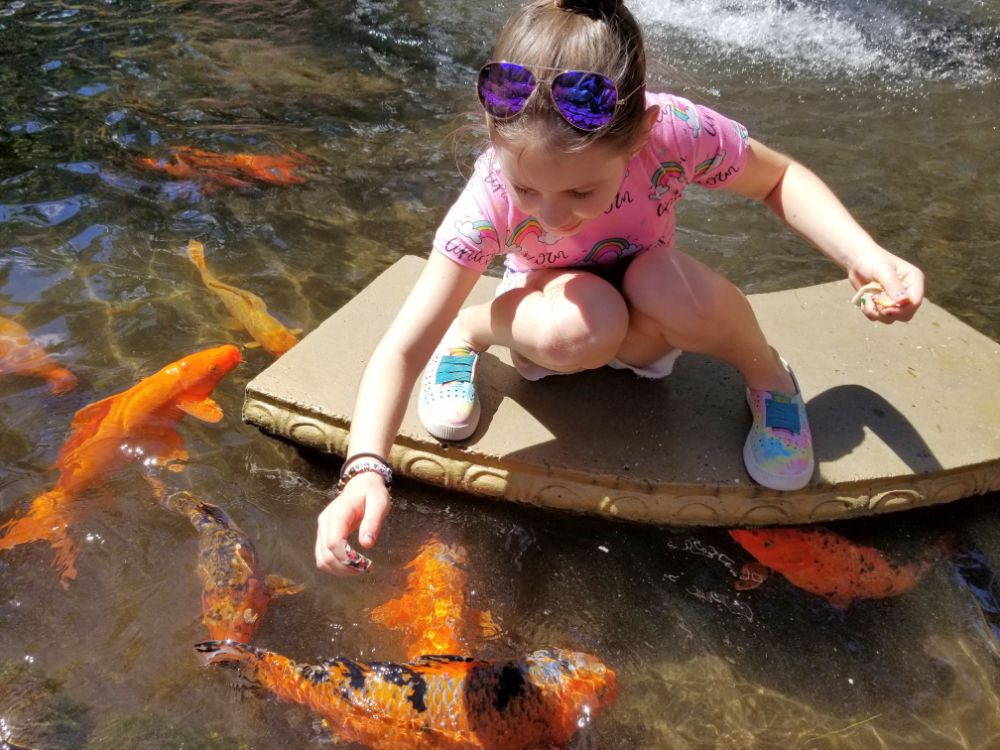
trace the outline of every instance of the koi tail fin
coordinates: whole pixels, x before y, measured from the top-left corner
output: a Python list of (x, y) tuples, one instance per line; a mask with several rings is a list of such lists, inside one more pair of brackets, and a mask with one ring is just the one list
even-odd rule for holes
[(0, 551), (12, 549), (18, 545), (39, 541), (47, 541), (56, 554), (52, 565), (60, 572), (60, 583), (64, 588), (68, 588), (68, 582), (76, 577), (75, 561), (80, 551), (68, 534), (69, 518), (65, 505), (68, 498), (63, 490), (56, 489), (35, 498), (28, 513), (22, 517), (11, 520), (0, 526)]
[(50, 392), (55, 395), (60, 395), (68, 392), (74, 389), (77, 384), (77, 378), (73, 373), (64, 367), (54, 366), (45, 374), (45, 379), (48, 384)]
[(187, 247), (188, 255), (193, 264), (202, 272), (207, 270), (204, 253), (204, 247), (202, 243), (196, 240), (189, 240)]

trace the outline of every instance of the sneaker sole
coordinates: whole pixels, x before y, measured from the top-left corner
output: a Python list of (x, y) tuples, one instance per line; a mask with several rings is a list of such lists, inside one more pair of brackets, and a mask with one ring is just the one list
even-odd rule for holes
[(446, 425), (435, 422), (426, 415), (422, 399), (418, 404), (418, 417), (422, 424), (429, 434), (442, 441), (455, 442), (464, 440), (472, 436), (478, 427), (480, 416), (480, 405), (477, 398), (470, 416), (470, 423), (463, 425)]

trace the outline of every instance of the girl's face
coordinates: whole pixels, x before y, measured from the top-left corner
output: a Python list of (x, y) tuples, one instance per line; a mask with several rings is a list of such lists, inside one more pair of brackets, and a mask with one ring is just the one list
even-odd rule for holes
[(520, 210), (536, 218), (546, 231), (565, 236), (572, 235), (581, 229), (587, 221), (601, 214), (611, 205), (622, 182), (630, 156), (629, 152), (611, 148), (599, 141), (576, 153), (554, 153), (532, 146), (516, 151), (497, 144), (495, 149), (508, 193)]

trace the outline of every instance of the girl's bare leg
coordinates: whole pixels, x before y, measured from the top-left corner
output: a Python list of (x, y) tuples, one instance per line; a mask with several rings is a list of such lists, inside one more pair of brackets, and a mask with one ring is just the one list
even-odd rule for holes
[(665, 341), (682, 350), (703, 353), (726, 361), (739, 370), (749, 387), (795, 393), (793, 382), (763, 333), (745, 295), (727, 279), (693, 258), (675, 249), (658, 248), (637, 256), (626, 272), (623, 289), (637, 326), (648, 334), (644, 338), (626, 339), (619, 358), (630, 364), (647, 365), (652, 349), (648, 333), (657, 329)]
[(511, 290), (486, 303), (464, 309), (458, 317), (458, 336), (476, 350), (483, 351), (495, 344), (506, 346), (536, 364), (553, 371), (566, 373), (603, 366), (615, 356), (629, 328), (629, 310), (622, 295), (608, 282), (589, 272), (549, 269), (530, 273), (525, 287)]

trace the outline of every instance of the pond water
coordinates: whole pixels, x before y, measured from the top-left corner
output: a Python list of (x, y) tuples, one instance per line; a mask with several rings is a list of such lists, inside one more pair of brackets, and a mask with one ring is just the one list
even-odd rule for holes
[[(75, 411), (204, 346), (250, 339), (224, 326), (224, 310), (206, 291), (183, 249), (188, 238), (200, 239), (217, 277), (258, 293), (288, 326), (311, 330), (402, 255), (427, 253), (434, 228), (462, 184), (479, 141), (471, 83), (511, 2), (458, 5), (437, 0), (159, 0), (0, 0), (0, 316), (16, 319), (80, 379), (75, 391), (54, 397), (39, 380), (0, 378), (0, 514), (7, 520), (53, 484), (55, 460)], [(431, 533), (467, 548), (475, 605), (491, 610), (502, 631), (482, 647), (483, 657), (520, 655), (554, 645), (597, 654), (618, 672), (619, 698), (573, 744), (589, 748), (1000, 748), (1000, 651), (990, 635), (989, 566), (1000, 567), (1000, 514), (989, 495), (919, 512), (840, 524), (837, 532), (911, 560), (943, 539), (978, 558), (979, 598), (963, 583), (956, 559), (941, 561), (909, 595), (836, 608), (774, 576), (752, 592), (734, 590), (734, 571), (750, 559), (722, 530), (650, 528), (585, 519), (467, 497), (404, 481), (375, 554), (377, 566), (363, 581), (327, 577), (312, 568), (315, 519), (340, 468), (337, 462), (267, 438), (239, 421), (243, 386), (272, 359), (258, 348), (214, 392), (227, 417), (214, 426), (187, 419), (179, 426), (191, 458), (182, 479), (198, 496), (227, 510), (254, 541), (264, 566), (306, 585), (303, 594), (272, 604), (256, 641), (307, 663), (338, 654), (361, 659), (401, 659), (397, 639), (369, 622), (370, 609), (400, 593), (403, 566)], [(993, 339), (1000, 338), (1000, 181), (1000, 2), (971, 0), (935, 5), (916, 0), (644, 0), (631, 6), (648, 34), (653, 89), (671, 90), (717, 108), (746, 124), (755, 137), (804, 161), (825, 178), (876, 237), (926, 270), (930, 298)], [(91, 497), (72, 533), (82, 544), (78, 579), (62, 590), (45, 544), (0, 554), (0, 739), (32, 747), (250, 748), (330, 746), (330, 735), (303, 709), (234, 688), (222, 672), (200, 668), (191, 646), (204, 638), (195, 565), (197, 541), (187, 521), (156, 507), (139, 473), (126, 470)], [(838, 279), (839, 271), (759, 209), (729, 196), (692, 192), (680, 208), (678, 243), (754, 293)], [(180, 145), (225, 152), (304, 153), (314, 160), (305, 186), (220, 190), (146, 169), (138, 161)]]

